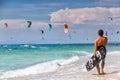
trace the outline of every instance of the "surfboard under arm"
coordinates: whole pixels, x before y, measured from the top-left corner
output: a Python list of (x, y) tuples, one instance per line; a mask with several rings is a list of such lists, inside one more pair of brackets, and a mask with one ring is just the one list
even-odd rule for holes
[(86, 66), (87, 71), (89, 71), (95, 67), (101, 60), (105, 58), (106, 54), (106, 48), (103, 46), (101, 46), (97, 52), (96, 55), (96, 60), (94, 62), (94, 56), (91, 57), (90, 60), (87, 61)]

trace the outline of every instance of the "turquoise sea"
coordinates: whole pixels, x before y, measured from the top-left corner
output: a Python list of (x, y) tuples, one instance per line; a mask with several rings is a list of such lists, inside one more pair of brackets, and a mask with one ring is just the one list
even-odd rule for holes
[[(24, 74), (21, 71), (21, 74), (16, 74), (15, 76), (27, 75), (31, 74), (31, 71), (34, 74), (47, 72), (51, 71), (49, 70), (54, 71), (57, 67), (57, 65), (62, 65), (70, 63), (79, 59), (82, 57), (88, 56), (93, 54), (93, 50), (94, 46), (93, 44), (11, 44), (7, 45), (3, 44), (5, 45), (0, 45), (0, 77), (5, 76), (9, 77), (8, 76), (10, 75), (5, 72), (17, 73), (18, 70), (24, 71), (25, 70), (30, 70), (30, 74), (29, 72)], [(120, 46), (118, 45), (113, 44), (109, 44), (106, 46), (107, 48), (108, 53), (112, 52), (116, 52), (116, 50), (119, 54), (120, 50)], [(50, 67), (50, 69), (47, 68)], [(35, 72), (36, 71), (38, 72)]]

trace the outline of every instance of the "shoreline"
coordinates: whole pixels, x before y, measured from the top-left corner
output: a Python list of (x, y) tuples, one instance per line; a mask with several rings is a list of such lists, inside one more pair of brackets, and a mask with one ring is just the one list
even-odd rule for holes
[(79, 65), (78, 63), (80, 62), (78, 61), (76, 62), (75, 62), (71, 65), (62, 66), (57, 69), (57, 70), (53, 72), (45, 73), (38, 74), (25, 76), (10, 78), (6, 79), (9, 80), (120, 80), (120, 68), (111, 67), (107, 68), (109, 67), (105, 67), (105, 73), (107, 74), (103, 75), (98, 75), (96, 69), (97, 68), (95, 68), (88, 72), (87, 71), (83, 69), (83, 70), (78, 69), (78, 71), (76, 70), (72, 70), (71, 67), (74, 67)]
[(89, 72), (73, 72), (69, 74), (60, 75), (62, 74), (57, 75), (55, 75), (59, 73), (57, 72), (46, 73), (42, 74), (30, 75), (22, 77), (10, 78), (6, 79), (9, 80), (120, 80), (120, 69), (106, 69), (106, 74), (104, 75), (99, 75), (95, 73), (95, 70), (93, 70)]

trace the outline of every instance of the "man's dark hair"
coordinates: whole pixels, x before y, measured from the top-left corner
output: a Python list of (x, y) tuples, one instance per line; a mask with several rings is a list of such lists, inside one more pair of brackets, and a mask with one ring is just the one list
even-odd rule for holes
[(101, 28), (99, 31), (98, 29), (98, 34), (99, 36), (103, 36), (104, 32)]

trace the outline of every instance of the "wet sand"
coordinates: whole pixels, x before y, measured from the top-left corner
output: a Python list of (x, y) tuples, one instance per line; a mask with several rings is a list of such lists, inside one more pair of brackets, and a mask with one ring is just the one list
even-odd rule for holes
[(78, 63), (79, 62), (73, 63), (73, 65), (65, 66), (66, 67), (62, 66), (55, 72), (46, 73), (42, 74), (32, 75), (27, 76), (19, 77), (8, 79), (6, 80), (120, 80), (120, 68), (105, 68), (105, 70), (106, 74), (104, 75), (98, 75), (95, 67), (93, 70), (92, 70), (88, 72), (83, 69), (83, 71), (82, 71), (78, 69), (78, 71), (77, 71), (73, 69), (72, 68), (76, 66)]

